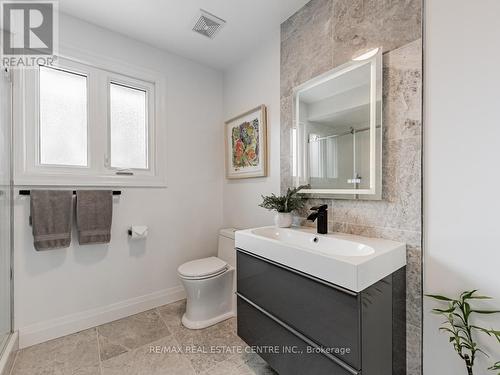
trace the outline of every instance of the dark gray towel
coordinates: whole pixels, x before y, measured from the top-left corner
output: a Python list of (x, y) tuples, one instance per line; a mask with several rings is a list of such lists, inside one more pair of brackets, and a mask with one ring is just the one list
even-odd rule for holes
[(34, 238), (34, 246), (37, 251), (69, 247), (71, 240), (72, 208), (73, 206), (72, 201), (73, 191), (51, 190), (31, 190), (30, 205), (32, 230)]
[(77, 190), (76, 219), (79, 242), (81, 245), (88, 244), (94, 244), (109, 243), (111, 238), (112, 208), (113, 200), (112, 191), (108, 190)]

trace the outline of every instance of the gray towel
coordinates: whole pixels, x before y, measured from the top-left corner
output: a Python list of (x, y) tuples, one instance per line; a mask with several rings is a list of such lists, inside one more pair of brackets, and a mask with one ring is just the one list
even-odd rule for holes
[(80, 245), (89, 244), (94, 244), (109, 243), (111, 238), (112, 208), (113, 200), (112, 191), (108, 190), (80, 190), (76, 192), (77, 197), (76, 210), (76, 219), (79, 241)]
[(73, 194), (72, 191), (53, 190), (31, 190), (30, 205), (32, 230), (34, 238), (34, 246), (37, 251), (69, 247), (71, 240), (72, 208), (72, 198)]

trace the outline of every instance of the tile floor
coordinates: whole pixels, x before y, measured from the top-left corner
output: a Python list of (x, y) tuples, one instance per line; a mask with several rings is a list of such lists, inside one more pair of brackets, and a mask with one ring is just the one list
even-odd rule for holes
[(230, 319), (211, 327), (201, 330), (189, 330), (182, 326), (180, 320), (185, 307), (185, 301), (180, 301), (119, 320), (21, 350), (17, 354), (11, 375), (164, 375), (249, 375), (253, 374), (264, 375), (276, 374), (259, 356), (246, 350), (246, 345), (236, 334), (236, 319)]

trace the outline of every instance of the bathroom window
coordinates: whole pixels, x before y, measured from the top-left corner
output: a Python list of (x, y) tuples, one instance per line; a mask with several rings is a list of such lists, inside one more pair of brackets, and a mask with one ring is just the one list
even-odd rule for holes
[(157, 126), (165, 120), (159, 104), (164, 98), (164, 82), (156, 73), (128, 66), (121, 66), (119, 62), (107, 62), (105, 58), (88, 63), (60, 57), (55, 67), (42, 66), (23, 71), (15, 82), (15, 91), (24, 97), (25, 108), (16, 110), (14, 121), (21, 126), (15, 126), (15, 138), (24, 140), (24, 149), (19, 151), (15, 167), (15, 183), (29, 185), (115, 186), (165, 186), (164, 156), (164, 126)]
[(60, 165), (88, 167), (87, 141), (88, 128), (87, 117), (87, 76), (79, 73), (44, 67), (40, 67), (39, 81), (40, 89), (40, 108), (39, 135), (40, 165)]
[(139, 88), (127, 86), (119, 83), (111, 82), (109, 86), (110, 120), (110, 165), (112, 168), (125, 169), (148, 169), (148, 120), (147, 116), (148, 110), (148, 94), (146, 90)]

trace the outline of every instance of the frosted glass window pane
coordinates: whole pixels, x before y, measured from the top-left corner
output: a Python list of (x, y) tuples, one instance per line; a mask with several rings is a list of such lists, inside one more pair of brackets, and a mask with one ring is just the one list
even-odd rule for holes
[(110, 106), (111, 150), (111, 166), (115, 168), (123, 168), (148, 169), (148, 131), (146, 117), (147, 98), (145, 91), (112, 83), (110, 86)]
[(87, 77), (77, 74), (44, 67), (40, 67), (40, 164), (79, 166), (87, 166)]

